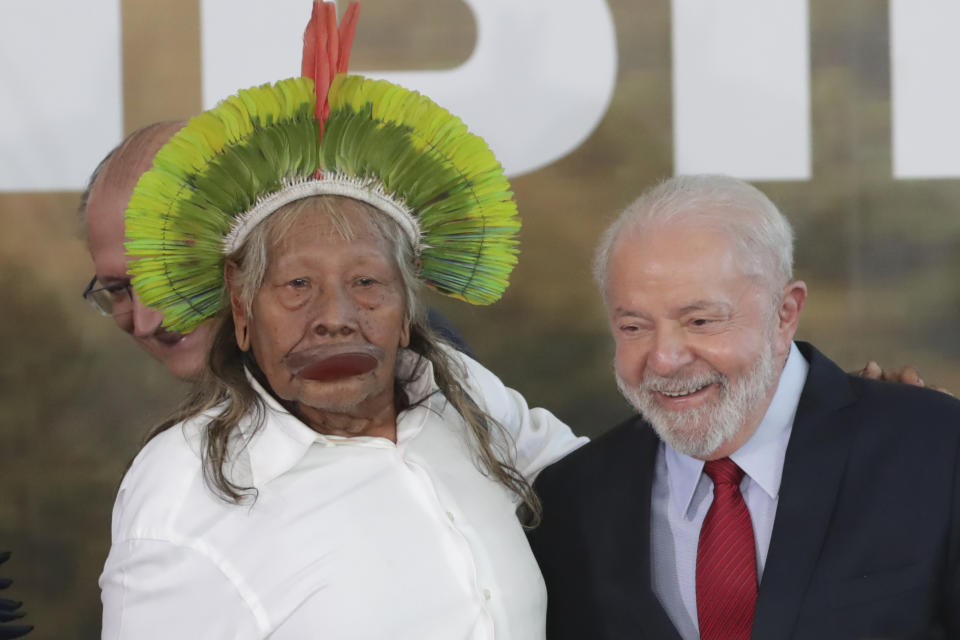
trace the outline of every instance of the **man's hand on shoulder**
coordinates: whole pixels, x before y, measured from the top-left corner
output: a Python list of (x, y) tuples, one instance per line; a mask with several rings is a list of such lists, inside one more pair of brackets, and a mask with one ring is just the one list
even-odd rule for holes
[[(924, 387), (928, 386), (920, 375), (919, 371), (916, 367), (909, 365), (894, 369), (882, 369), (880, 365), (875, 361), (871, 360), (860, 370), (854, 374), (867, 378)], [(929, 386), (931, 388), (949, 395), (956, 395), (946, 389), (938, 386)]]

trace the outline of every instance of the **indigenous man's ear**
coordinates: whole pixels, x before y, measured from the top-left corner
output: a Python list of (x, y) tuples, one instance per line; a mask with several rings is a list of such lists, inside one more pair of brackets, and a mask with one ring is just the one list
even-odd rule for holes
[(239, 290), (233, 284), (238, 268), (236, 263), (227, 260), (224, 271), (224, 277), (230, 299), (231, 309), (235, 330), (235, 337), (238, 347), (245, 352), (249, 350), (250, 344), (248, 329), (248, 320), (246, 310), (241, 300)]
[(777, 346), (781, 348), (784, 354), (788, 351), (798, 326), (801, 312), (807, 296), (807, 287), (803, 281), (797, 280), (790, 282), (783, 288), (778, 308), (777, 339)]
[(402, 327), (401, 332), (399, 345), (401, 348), (405, 348), (409, 346), (410, 340), (411, 327), (410, 322), (405, 320)]

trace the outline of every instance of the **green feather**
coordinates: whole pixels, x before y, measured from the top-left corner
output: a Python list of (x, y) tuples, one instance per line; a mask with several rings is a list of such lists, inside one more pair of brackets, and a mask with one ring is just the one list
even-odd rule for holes
[(422, 276), (430, 285), (447, 294), (480, 305), (498, 300), (508, 284), (508, 276), (516, 262), (520, 222), (508, 183), (497, 160), (482, 139), (469, 133), (463, 122), (422, 95), (386, 82), (369, 80), (359, 76), (337, 76), (331, 87), (329, 100), (331, 109), (322, 143), (323, 167), (363, 177), (374, 176), (418, 214), (426, 247), (422, 255)]

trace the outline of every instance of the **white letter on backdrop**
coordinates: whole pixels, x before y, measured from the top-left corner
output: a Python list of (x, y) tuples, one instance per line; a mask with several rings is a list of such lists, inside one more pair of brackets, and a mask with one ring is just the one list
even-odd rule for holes
[[(599, 124), (608, 107), (616, 82), (616, 41), (612, 17), (605, 0), (464, 0), (475, 16), (477, 31), (476, 47), (465, 64), (450, 70), (403, 72), (362, 72), (424, 93), (460, 117), (478, 134), (489, 142), (508, 174), (515, 176), (552, 163), (580, 145)], [(241, 88), (298, 75), (303, 28), (309, 15), (309, 7), (299, 0), (202, 0), (204, 103), (208, 107)], [(358, 28), (363, 29), (362, 11)]]
[(119, 0), (44, 0), (6, 0), (0, 9), (0, 84), (3, 88), (0, 111), (0, 191), (58, 191), (83, 189), (96, 164), (122, 137), (121, 52)]
[(955, 31), (960, 24), (960, 5), (954, 0), (890, 0), (891, 87), (893, 174), (897, 178), (936, 178), (960, 176), (960, 86), (955, 82), (956, 62), (960, 57), (960, 42)]
[(807, 180), (811, 174), (811, 155), (808, 9), (806, 0), (672, 0), (675, 171), (679, 174), (702, 173), (725, 173), (753, 180)]

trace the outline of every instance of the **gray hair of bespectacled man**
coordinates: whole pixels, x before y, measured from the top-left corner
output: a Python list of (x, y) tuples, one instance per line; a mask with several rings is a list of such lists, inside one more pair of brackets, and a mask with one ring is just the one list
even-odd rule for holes
[(121, 184), (135, 184), (144, 171), (150, 168), (153, 158), (163, 145), (187, 123), (184, 121), (161, 121), (144, 126), (129, 134), (100, 161), (90, 176), (87, 184), (81, 195), (77, 211), (83, 237), (87, 235), (87, 210), (91, 192), (95, 186), (105, 180), (115, 187)]

